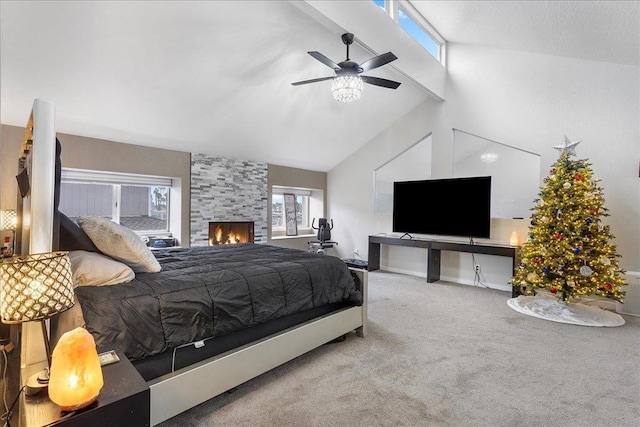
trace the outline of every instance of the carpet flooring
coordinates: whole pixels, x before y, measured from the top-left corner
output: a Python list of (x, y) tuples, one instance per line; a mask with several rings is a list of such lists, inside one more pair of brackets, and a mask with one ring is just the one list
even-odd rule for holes
[(624, 315), (625, 325), (611, 328), (588, 327), (553, 322), (518, 313), (506, 305), (511, 293), (485, 288), (440, 282), (428, 283), (422, 278), (380, 271), (369, 272), (369, 333), (364, 339), (350, 333), (344, 342), (324, 345), (234, 389), (162, 423), (161, 427), (186, 426), (529, 426), (595, 427), (599, 426), (640, 427), (640, 317)]

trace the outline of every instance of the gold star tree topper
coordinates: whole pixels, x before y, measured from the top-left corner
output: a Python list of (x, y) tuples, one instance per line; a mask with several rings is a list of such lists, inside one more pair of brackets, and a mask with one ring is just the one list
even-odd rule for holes
[(573, 142), (569, 140), (565, 135), (564, 137), (564, 143), (559, 145), (554, 146), (551, 148), (557, 149), (559, 152), (560, 156), (564, 155), (565, 154), (568, 156), (575, 155), (575, 147), (582, 141), (575, 141)]

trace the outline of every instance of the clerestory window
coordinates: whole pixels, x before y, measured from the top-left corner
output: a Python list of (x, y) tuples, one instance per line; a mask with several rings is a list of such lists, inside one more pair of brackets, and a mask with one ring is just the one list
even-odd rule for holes
[(403, 0), (373, 0), (374, 4), (385, 11), (390, 17), (430, 54), (436, 59), (443, 64), (445, 63), (444, 55), (446, 42), (423, 16), (413, 7), (409, 1)]

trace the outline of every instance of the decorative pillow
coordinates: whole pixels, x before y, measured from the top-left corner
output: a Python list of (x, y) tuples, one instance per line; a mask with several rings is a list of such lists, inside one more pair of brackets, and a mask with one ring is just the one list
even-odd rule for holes
[(71, 251), (68, 255), (71, 263), (72, 275), (74, 286), (101, 286), (112, 285), (129, 282), (135, 277), (135, 273), (129, 266), (98, 253), (79, 250), (80, 251)]
[(59, 219), (60, 229), (58, 250), (69, 251), (81, 250), (99, 253), (98, 249), (85, 232), (72, 220), (63, 213), (59, 211)]
[(126, 264), (132, 268), (134, 272), (157, 272), (161, 270), (161, 266), (149, 248), (144, 244), (139, 236), (129, 229), (104, 218), (90, 216), (77, 218), (80, 226), (102, 253)]

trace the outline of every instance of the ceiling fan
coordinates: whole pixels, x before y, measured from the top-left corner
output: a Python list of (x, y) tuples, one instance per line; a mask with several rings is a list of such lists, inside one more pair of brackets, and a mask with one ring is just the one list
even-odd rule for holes
[(393, 53), (389, 52), (374, 57), (360, 64), (349, 59), (349, 46), (353, 43), (355, 36), (351, 33), (346, 33), (341, 36), (343, 42), (346, 46), (346, 60), (337, 64), (319, 52), (315, 51), (307, 52), (313, 57), (334, 70), (336, 74), (335, 76), (318, 78), (290, 83), (295, 86), (329, 80), (333, 80), (332, 85), (332, 92), (335, 99), (344, 102), (350, 102), (359, 99), (363, 88), (363, 82), (373, 85), (393, 89), (399, 87), (401, 83), (386, 79), (376, 77), (360, 75), (362, 73), (379, 67), (398, 59)]

